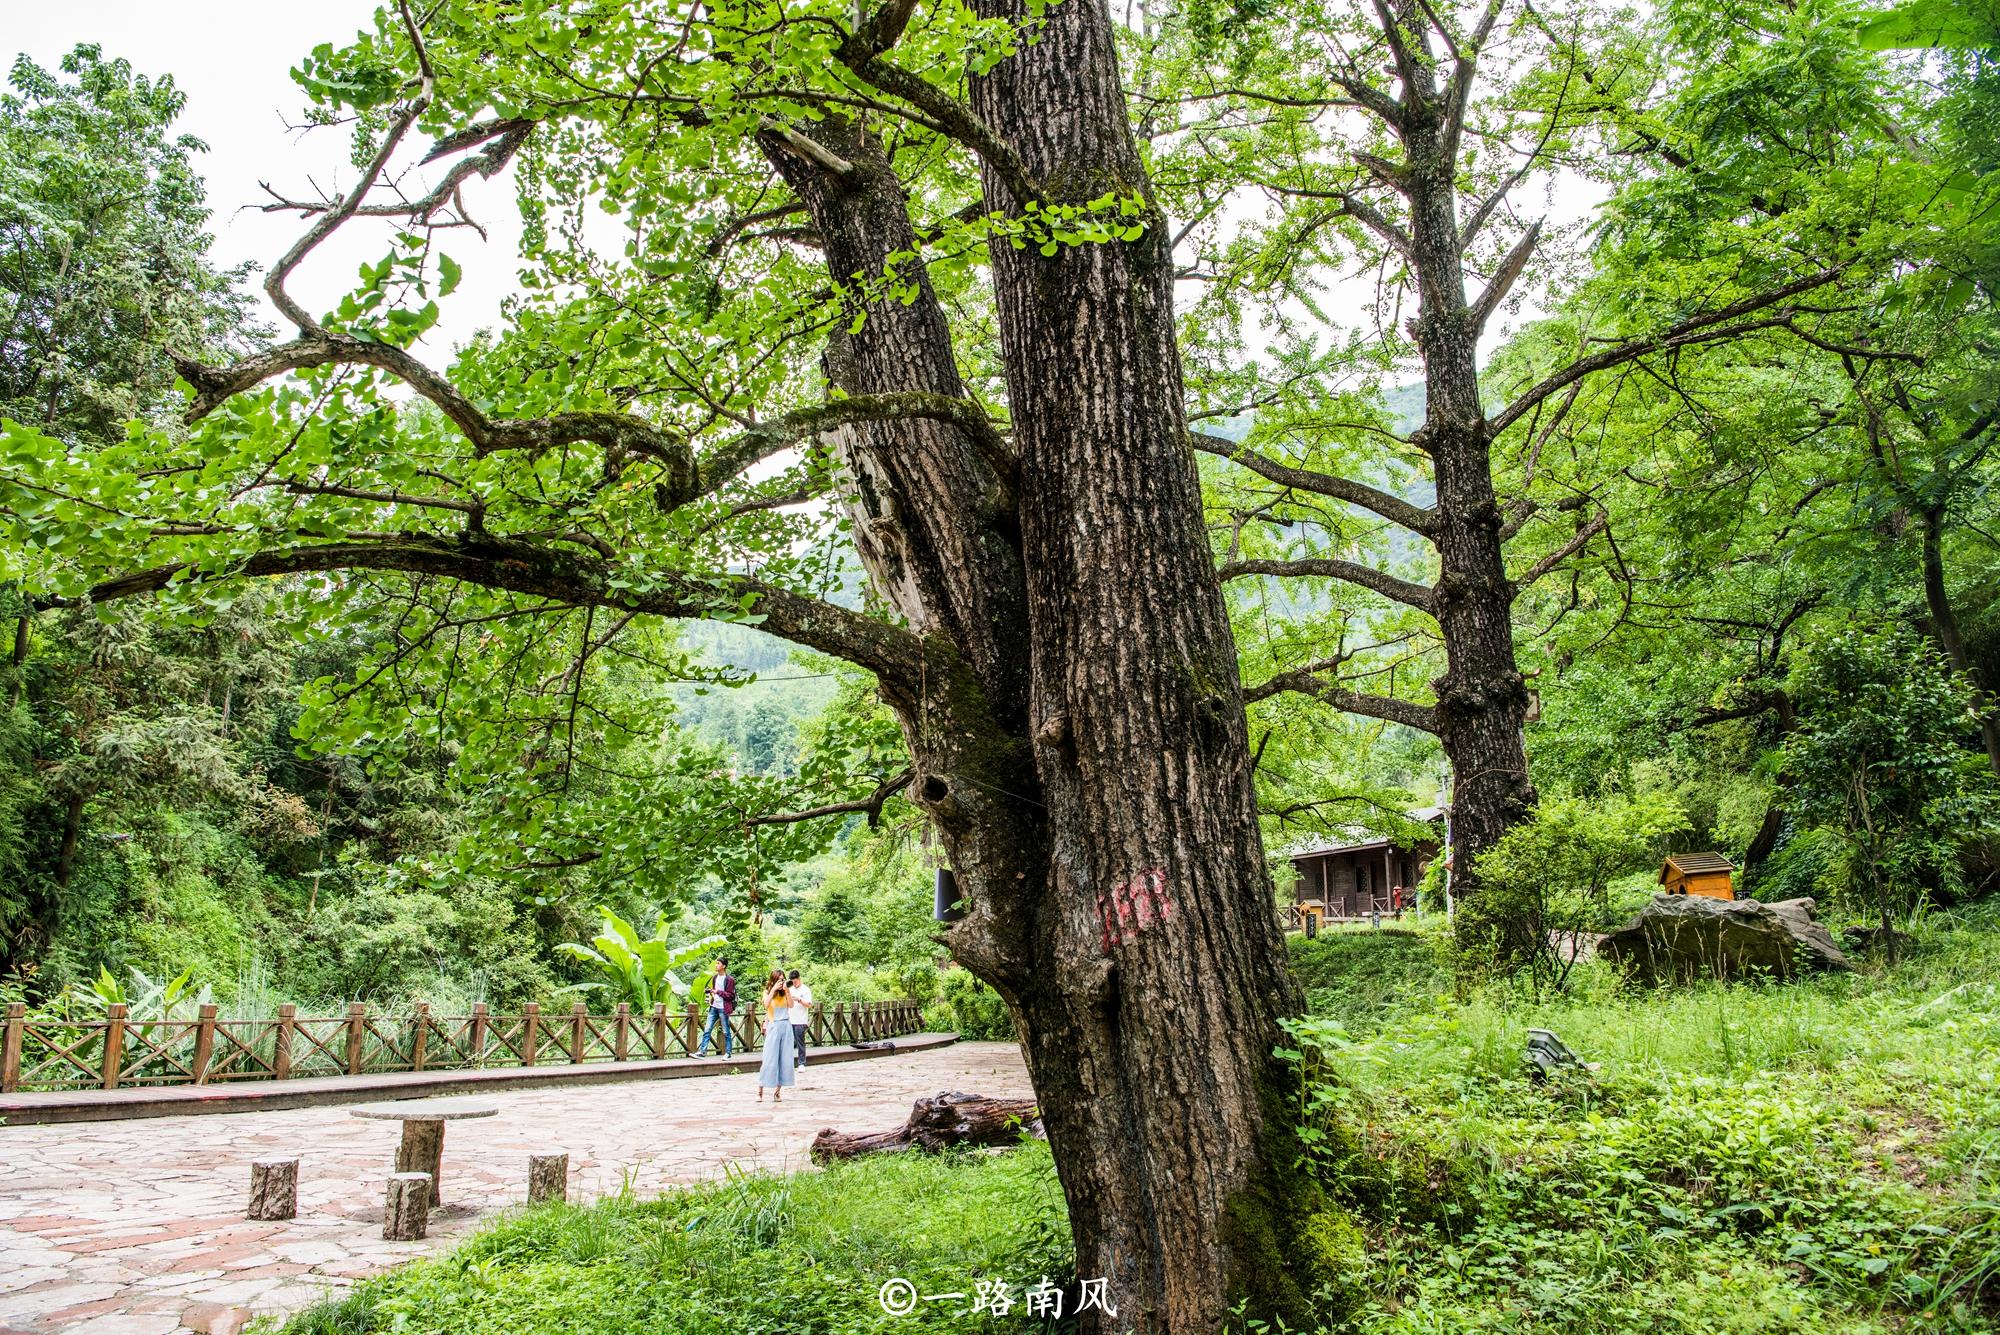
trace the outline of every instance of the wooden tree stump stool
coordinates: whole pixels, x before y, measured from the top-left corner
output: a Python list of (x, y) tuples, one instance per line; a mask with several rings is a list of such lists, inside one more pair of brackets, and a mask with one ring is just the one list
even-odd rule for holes
[(396, 1173), (427, 1173), (431, 1181), (431, 1205), (440, 1205), (441, 1163), (445, 1121), (490, 1117), (497, 1114), (497, 1106), (470, 1099), (456, 1098), (436, 1098), (359, 1106), (350, 1110), (351, 1115), (366, 1119), (399, 1121), (403, 1126), (394, 1161)]
[(247, 1219), (260, 1221), (292, 1220), (297, 1214), (297, 1179), (299, 1159), (255, 1160), (251, 1168), (251, 1183)]
[(432, 1182), (430, 1175), (422, 1172), (395, 1172), (388, 1177), (383, 1222), (382, 1237), (387, 1240), (416, 1240), (424, 1238), (427, 1234)]
[(565, 1154), (530, 1155), (529, 1162), (528, 1200), (532, 1204), (551, 1200), (566, 1201), (569, 1156)]

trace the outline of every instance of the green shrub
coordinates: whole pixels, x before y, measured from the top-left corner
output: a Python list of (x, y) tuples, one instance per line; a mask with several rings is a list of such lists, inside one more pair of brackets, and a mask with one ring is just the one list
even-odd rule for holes
[(895, 992), (891, 982), (865, 966), (846, 964), (810, 964), (802, 967), (802, 973), (812, 990), (816, 1003), (823, 1006), (835, 1003), (873, 1002), (894, 999)]
[(944, 970), (940, 978), (939, 999), (924, 1010), (925, 1028), (935, 1031), (956, 1031), (962, 1038), (984, 1040), (1013, 1040), (1016, 1036), (1005, 1002), (994, 990), (963, 968)]

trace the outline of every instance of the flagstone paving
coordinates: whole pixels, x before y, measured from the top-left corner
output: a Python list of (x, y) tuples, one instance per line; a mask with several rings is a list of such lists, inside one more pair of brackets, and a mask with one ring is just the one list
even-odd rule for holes
[[(347, 1107), (0, 1128), (0, 1333), (69, 1331), (76, 1335), (232, 1335), (254, 1315), (289, 1313), (395, 1264), (444, 1248), (525, 1195), (528, 1154), (568, 1152), (571, 1200), (588, 1200), (630, 1185), (642, 1194), (720, 1174), (728, 1164), (775, 1171), (805, 1167), (809, 1142), (820, 1128), (885, 1129), (907, 1117), (912, 1100), (949, 1089), (1024, 1098), (1031, 1090), (1018, 1050), (1012, 1043), (964, 1043), (927, 1051), (805, 1070), (803, 1084), (781, 1104), (759, 1103), (750, 1074), (485, 1094), (501, 1110), (496, 1118), (449, 1123), (442, 1172), (446, 1201), (423, 1242), (386, 1242), (379, 1238), (385, 1176), (391, 1170), (397, 1125), (354, 1118)], [(254, 1158), (299, 1157), (299, 1215), (289, 1222), (251, 1222), (243, 1217)]]

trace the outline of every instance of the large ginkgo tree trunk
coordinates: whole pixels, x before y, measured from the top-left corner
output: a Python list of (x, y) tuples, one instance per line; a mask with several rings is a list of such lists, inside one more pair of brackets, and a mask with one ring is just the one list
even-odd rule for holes
[[(1261, 844), (1236, 658), (1203, 521), (1175, 338), (1173, 245), (1129, 126), (1112, 22), (1101, 0), (1038, 7), (977, 0), (978, 40), (963, 39), (956, 10), (918, 24), (914, 0), (895, 0), (859, 21), (841, 6), (495, 8), (472, 3), (385, 10), (376, 43), (309, 63), (307, 82), (366, 104), (380, 130), (372, 160), (345, 196), (293, 203), (309, 230), (271, 270), (265, 290), (297, 336), (225, 368), (184, 361), (200, 466), (146, 470), (140, 487), (100, 485), (94, 530), (117, 539), (88, 597), (98, 601), (233, 578), (372, 568), (527, 600), (525, 613), (611, 609), (578, 636), (584, 659), (634, 618), (748, 614), (773, 633), (869, 669), (899, 720), (912, 758), (907, 793), (933, 820), (966, 902), (948, 945), (1012, 1007), (1069, 1207), (1079, 1279), (1103, 1281), (1084, 1330), (1210, 1335), (1233, 1308), (1303, 1322), (1319, 1191), (1298, 1173), (1280, 1019), (1295, 1006)], [(662, 216), (659, 199), (750, 201), (742, 222), (705, 236), (710, 257), (753, 243), (771, 247), (774, 278), (748, 293), (675, 280), (694, 267), (665, 220), (630, 247), (656, 268), (561, 337), (528, 330), (447, 376), (417, 360), (408, 333), (427, 316), (370, 324), (394, 265), (368, 272), (369, 292), (334, 316), (314, 317), (287, 292), (288, 278), (337, 227), (373, 216), (434, 228), (472, 178), (491, 174), (524, 159), (558, 195), (589, 178)], [(855, 543), (887, 614), (860, 613), (753, 570), (712, 538), (783, 506), (749, 477), (799, 444), (838, 459)], [(819, 282), (837, 313), (771, 329), (775, 358), (809, 346), (823, 401), (775, 413), (692, 381), (685, 355), (648, 357), (633, 326), (604, 335), (635, 304), (663, 302), (657, 337), (759, 300), (767, 313)], [(971, 216), (991, 242), (982, 274), (947, 302), (926, 265), (940, 234)], [(419, 126), (434, 133), (443, 182), (419, 199), (386, 187), (401, 140)], [(975, 398), (961, 369), (966, 311), (997, 328), (997, 369)], [(383, 431), (380, 401), (352, 394), (386, 376), (438, 410)], [(976, 181), (981, 198), (938, 219), (937, 196)], [(977, 171), (906, 177), (947, 154)], [(274, 400), (265, 384), (288, 376), (318, 392)], [(422, 470), (408, 466), (402, 432), (425, 432)], [(490, 614), (476, 642), (513, 632)]]

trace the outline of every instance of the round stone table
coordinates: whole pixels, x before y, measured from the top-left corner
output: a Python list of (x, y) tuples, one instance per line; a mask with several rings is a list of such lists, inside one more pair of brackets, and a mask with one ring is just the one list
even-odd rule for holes
[(402, 1132), (395, 1160), (395, 1172), (427, 1172), (431, 1177), (430, 1205), (434, 1208), (441, 1204), (441, 1161), (445, 1121), (489, 1117), (498, 1113), (496, 1105), (471, 1099), (448, 1097), (361, 1105), (350, 1110), (352, 1116), (368, 1119), (400, 1121)]

